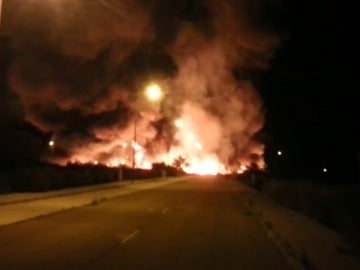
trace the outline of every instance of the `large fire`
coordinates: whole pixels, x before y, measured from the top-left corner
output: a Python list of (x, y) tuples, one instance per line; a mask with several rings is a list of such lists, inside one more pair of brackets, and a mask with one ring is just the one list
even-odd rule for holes
[[(116, 137), (112, 137), (112, 140), (105, 149), (103, 145), (87, 145), (72, 156), (70, 162), (75, 163), (99, 165), (105, 165), (109, 167), (115, 167), (124, 166), (143, 169), (152, 169), (152, 163), (163, 163), (169, 166), (173, 166), (181, 169), (188, 174), (209, 175), (226, 174), (235, 172), (240, 174), (245, 172), (250, 165), (250, 161), (245, 160), (238, 162), (236, 166), (229, 166), (222, 162), (216, 152), (221, 145), (216, 137), (220, 135), (215, 133), (221, 132), (220, 124), (215, 119), (208, 116), (203, 111), (185, 103), (183, 113), (180, 118), (172, 119), (174, 133), (171, 145), (167, 149), (163, 148), (154, 154), (146, 149), (146, 142), (149, 143), (146, 137), (150, 134), (140, 132), (151, 122), (148, 118), (143, 117)], [(133, 132), (137, 131), (137, 137)], [(145, 139), (141, 136), (145, 134)]]

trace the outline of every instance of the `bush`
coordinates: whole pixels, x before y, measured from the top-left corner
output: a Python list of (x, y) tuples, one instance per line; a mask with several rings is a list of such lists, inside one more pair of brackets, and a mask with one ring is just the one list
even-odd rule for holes
[(0, 177), (0, 190), (5, 190), (7, 192), (32, 192), (52, 190), (89, 185), (104, 183), (106, 183), (117, 180), (117, 175), (118, 169), (114, 168), (109, 168), (100, 166), (96, 167), (90, 166), (70, 166), (64, 167), (49, 165), (37, 165), (39, 166), (14, 168), (2, 173)]
[[(103, 166), (81, 165), (70, 165), (65, 167), (46, 164), (39, 164), (35, 166), (11, 168), (5, 171), (2, 171), (0, 175), (0, 193), (19, 192), (35, 192), (91, 185), (113, 182), (119, 180), (119, 168), (110, 168)], [(175, 169), (164, 164), (154, 164), (153, 170), (134, 169), (123, 167), (123, 179), (146, 179), (164, 176), (176, 176), (182, 174), (182, 172)]]

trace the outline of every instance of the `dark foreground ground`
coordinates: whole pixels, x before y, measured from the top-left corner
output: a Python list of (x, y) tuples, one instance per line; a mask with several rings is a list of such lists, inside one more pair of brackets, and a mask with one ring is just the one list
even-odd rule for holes
[(116, 199), (51, 215), (12, 225), (0, 227), (0, 269), (243, 269), (290, 269), (286, 261), (272, 242), (268, 239), (264, 230), (241, 203), (241, 186), (234, 181), (208, 177), (199, 177), (173, 184), (122, 196)]

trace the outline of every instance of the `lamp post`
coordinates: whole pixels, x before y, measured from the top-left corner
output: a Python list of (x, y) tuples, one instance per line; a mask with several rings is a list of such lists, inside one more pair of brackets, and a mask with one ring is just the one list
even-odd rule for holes
[(136, 113), (136, 117), (135, 115), (133, 126), (134, 125), (133, 142), (132, 149), (133, 147), (133, 154), (132, 163), (132, 167), (134, 170), (136, 163), (135, 165), (136, 161), (136, 149), (137, 133), (137, 120), (139, 116), (139, 113)]
[[(145, 87), (145, 96), (148, 101), (153, 102), (157, 102), (163, 99), (163, 92), (159, 84), (153, 83), (151, 83)], [(133, 153), (132, 164), (132, 168), (135, 168), (136, 162), (137, 134), (137, 122), (141, 115), (137, 112), (133, 123), (134, 127), (133, 138)]]
[(54, 150), (55, 144), (54, 140), (50, 140), (48, 144), (51, 151), (52, 155), (54, 155)]
[(2, 0), (0, 0), (0, 29), (1, 29), (2, 15)]

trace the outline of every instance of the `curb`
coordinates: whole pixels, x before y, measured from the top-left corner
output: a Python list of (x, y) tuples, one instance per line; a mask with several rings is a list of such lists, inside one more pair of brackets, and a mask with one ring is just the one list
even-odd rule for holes
[(264, 229), (269, 239), (273, 242), (280, 252), (285, 258), (291, 267), (295, 270), (308, 270), (303, 265), (300, 259), (296, 257), (294, 253), (292, 252), (291, 247), (286, 240), (281, 237), (280, 233), (275, 231), (271, 222), (264, 220), (261, 208), (255, 208), (254, 204), (251, 198), (247, 195), (247, 200), (243, 200), (242, 196), (238, 196), (241, 202), (245, 208), (253, 214), (256, 220)]
[[(55, 191), (48, 191), (51, 192), (56, 192), (58, 191), (60, 193), (56, 194), (42, 195), (41, 192), (35, 192), (39, 194), (39, 196), (38, 197), (23, 199), (0, 203), (0, 207), (2, 206), (18, 204), (35, 201), (47, 199), (67, 196), (76, 195), (84, 193), (89, 193), (103, 190), (107, 190), (120, 188), (131, 184), (142, 182), (158, 180), (163, 179), (159, 177), (160, 178), (140, 179), (122, 181), (118, 181), (107, 183), (108, 184), (113, 186), (88, 186), (78, 187), (76, 188), (83, 189), (87, 189), (85, 190), (78, 190), (66, 191), (66, 189), (59, 190)], [(175, 178), (177, 177), (172, 177), (168, 179)], [(11, 196), (11, 193), (7, 194)], [(103, 185), (105, 184), (101, 184), (99, 185)]]

